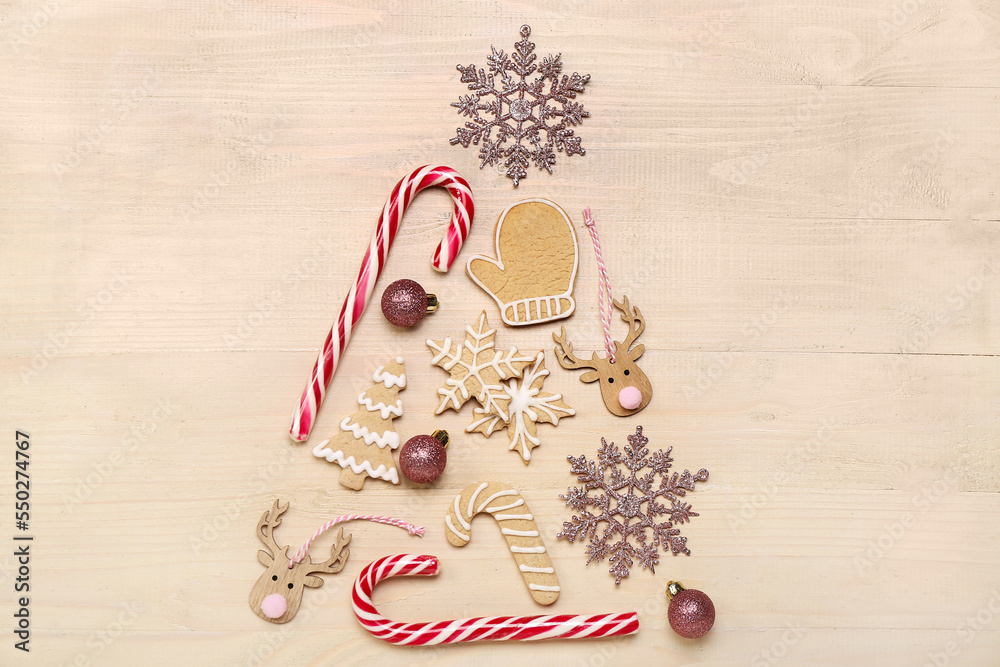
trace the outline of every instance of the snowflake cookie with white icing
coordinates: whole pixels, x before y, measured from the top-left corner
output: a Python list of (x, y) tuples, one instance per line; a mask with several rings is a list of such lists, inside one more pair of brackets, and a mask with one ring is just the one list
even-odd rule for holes
[(536, 423), (558, 424), (560, 418), (575, 415), (575, 410), (562, 401), (562, 395), (542, 392), (542, 386), (549, 372), (544, 365), (544, 352), (528, 356), (514, 348), (505, 352), (495, 349), (495, 330), (490, 328), (484, 310), (475, 326), (466, 327), (466, 339), (460, 343), (447, 338), (442, 341), (426, 340), (427, 344), (435, 355), (431, 363), (448, 371), (451, 376), (437, 392), (441, 399), (436, 415), (450, 409), (458, 411), (472, 397), (480, 404), (473, 412), (473, 420), (465, 432), (479, 432), (488, 437), (497, 431), (507, 429), (510, 440), (509, 449), (518, 453), (526, 465), (531, 461), (531, 450), (541, 444), (536, 432)]
[(506, 428), (510, 439), (508, 448), (519, 453), (526, 465), (531, 461), (531, 450), (540, 445), (540, 440), (536, 434), (536, 423), (558, 424), (560, 418), (575, 415), (575, 410), (564, 402), (561, 394), (553, 394), (542, 391), (542, 386), (549, 372), (544, 365), (544, 353), (538, 352), (531, 366), (523, 370), (520, 379), (511, 379), (503, 383), (508, 417), (506, 421), (498, 414), (481, 408), (474, 408), (474, 421), (466, 428), (466, 432), (481, 432), (488, 438), (496, 431)]

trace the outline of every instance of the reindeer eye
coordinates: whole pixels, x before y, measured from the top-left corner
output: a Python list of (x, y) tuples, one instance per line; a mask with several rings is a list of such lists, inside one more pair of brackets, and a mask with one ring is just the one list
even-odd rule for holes
[(291, 583), (288, 584), (288, 589), (293, 589), (293, 584)]
[(626, 376), (628, 376), (630, 373), (628, 369), (625, 369), (623, 373)]
[(614, 383), (614, 378), (608, 378), (609, 385)]
[(278, 577), (275, 575), (272, 576), (272, 581), (277, 581)]

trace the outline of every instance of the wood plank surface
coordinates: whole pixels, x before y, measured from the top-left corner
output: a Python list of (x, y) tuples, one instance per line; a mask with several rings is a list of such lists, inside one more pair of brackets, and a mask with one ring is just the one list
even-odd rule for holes
[[(421, 3), (397, 0), (298, 3), (0, 0), (0, 399), (7, 465), (14, 467), (14, 431), (31, 433), (31, 653), (14, 649), (17, 564), (12, 548), (0, 548), (0, 594), (5, 621), (0, 663), (50, 665), (620, 665), (1000, 665), (1000, 124), (1000, 5), (962, 0), (810, 0), (782, 3), (706, 0)], [(498, 435), (463, 434), (472, 409), (433, 416), (445, 374), (431, 365), (424, 339), (458, 335), (484, 308), (499, 327), (496, 305), (457, 267), (436, 275), (428, 262), (450, 212), (447, 194), (428, 190), (409, 209), (377, 291), (396, 278), (414, 278), (440, 297), (442, 308), (413, 331), (395, 330), (370, 308), (333, 382), (311, 443), (333, 433), (384, 358), (403, 355), (410, 380), (396, 426), (403, 437), (447, 427), (453, 437), (445, 476), (429, 488), (371, 482), (358, 494), (337, 484), (339, 471), (288, 441), (288, 419), (320, 344), (354, 276), (384, 198), (401, 175), (427, 163), (451, 165), (471, 181), (478, 215), (462, 257), (492, 252), (493, 222), (506, 205), (535, 196), (554, 200), (581, 226), (583, 207), (594, 208), (613, 286), (646, 314), (644, 369), (653, 383), (653, 402), (633, 419), (609, 416), (596, 389), (556, 364), (549, 325), (498, 331), (498, 346), (547, 351), (548, 390), (562, 392), (578, 416), (538, 430), (543, 442), (527, 468)], [(674, 446), (675, 468), (712, 471), (690, 501), (700, 515), (683, 528), (693, 555), (662, 558), (654, 574), (636, 567), (617, 589), (603, 564), (585, 565), (584, 546), (554, 539), (571, 513), (557, 496), (573, 483), (566, 455), (594, 454), (602, 436), (619, 443), (641, 423), (654, 448)], [(484, 66), (491, 45), (510, 51), (524, 23), (539, 54), (562, 53), (565, 69), (593, 76), (580, 100), (591, 113), (579, 130), (587, 156), (558, 157), (552, 176), (531, 170), (519, 187), (448, 140), (462, 121), (449, 104), (467, 92), (455, 64)], [(436, 554), (443, 564), (438, 578), (385, 582), (375, 600), (387, 617), (414, 621), (496, 614), (640, 612), (640, 633), (618, 640), (405, 648), (379, 642), (361, 629), (350, 610), (349, 589), (365, 563), (398, 552)], [(278, 538), (296, 547), (328, 518), (347, 512), (385, 513), (428, 526), (422, 540), (385, 526), (355, 522), (349, 564), (305, 596), (298, 618), (272, 627), (246, 608), (250, 589), (260, 573), (253, 527), (275, 498), (291, 501)], [(446, 505), (467, 483), (502, 478), (521, 489), (538, 520), (564, 590), (555, 606), (541, 609), (526, 594), (500, 532), (479, 518), (471, 545), (456, 550), (443, 537)], [(709, 593), (719, 611), (715, 629), (701, 640), (682, 640), (667, 626), (664, 588), (672, 578)], [(577, 313), (565, 323), (579, 352), (601, 347), (596, 260), (582, 225)], [(6, 541), (14, 536), (14, 472), (0, 488)]]

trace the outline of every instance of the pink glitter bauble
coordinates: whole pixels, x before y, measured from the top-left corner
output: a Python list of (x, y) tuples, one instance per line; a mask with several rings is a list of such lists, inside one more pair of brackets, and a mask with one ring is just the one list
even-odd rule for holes
[(447, 433), (438, 430), (433, 436), (427, 435), (418, 435), (411, 438), (400, 448), (399, 461), (399, 467), (404, 476), (411, 481), (420, 484), (433, 482), (443, 473), (447, 462), (447, 455), (445, 446), (447, 442)]
[(710, 598), (700, 590), (690, 589), (682, 589), (670, 601), (668, 609), (668, 618), (671, 628), (682, 637), (694, 639), (703, 636), (713, 627), (715, 619), (715, 610), (714, 605)]
[(408, 328), (416, 325), (427, 314), (430, 301), (428, 295), (421, 285), (415, 281), (408, 279), (400, 279), (390, 284), (385, 290), (381, 298), (381, 307), (384, 315), (389, 322), (396, 326)]

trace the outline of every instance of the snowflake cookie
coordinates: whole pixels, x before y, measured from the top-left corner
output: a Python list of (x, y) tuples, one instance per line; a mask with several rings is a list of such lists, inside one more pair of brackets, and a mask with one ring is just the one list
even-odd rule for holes
[[(451, 104), (461, 115), (470, 119), (450, 140), (451, 145), (480, 145), (480, 167), (502, 165), (516, 188), (531, 162), (539, 169), (551, 172), (556, 160), (555, 151), (563, 152), (568, 156), (585, 154), (580, 137), (574, 136), (573, 126), (578, 126), (590, 115), (581, 104), (573, 101), (585, 89), (591, 75), (562, 75), (561, 54), (547, 56), (536, 66), (535, 44), (529, 41), (530, 27), (525, 25), (520, 28), (521, 40), (515, 44), (515, 50), (509, 55), (492, 47), (492, 55), (487, 57), (489, 72), (471, 65), (456, 67), (462, 74), (461, 80), (473, 94), (459, 97), (459, 101)], [(500, 87), (494, 79), (499, 76)]]
[(511, 379), (503, 384), (506, 396), (507, 418), (483, 408), (474, 408), (474, 421), (466, 428), (467, 432), (481, 432), (488, 438), (496, 431), (506, 428), (510, 439), (509, 449), (518, 451), (526, 465), (530, 462), (531, 450), (541, 443), (536, 434), (536, 423), (550, 423), (556, 426), (560, 418), (575, 415), (575, 410), (562, 401), (562, 395), (541, 391), (545, 378), (550, 374), (544, 365), (544, 354), (539, 351), (530, 367), (523, 369), (520, 379)]
[(508, 420), (507, 404), (510, 400), (501, 381), (520, 376), (522, 369), (533, 361), (533, 357), (519, 354), (515, 347), (504, 353), (496, 350), (494, 344), (496, 330), (489, 327), (485, 309), (481, 314), (476, 327), (466, 326), (466, 339), (462, 342), (455, 342), (449, 337), (440, 342), (429, 339), (425, 342), (435, 354), (432, 363), (449, 372), (451, 376), (437, 392), (441, 397), (441, 401), (434, 414), (440, 414), (447, 409), (458, 411), (473, 396), (483, 409), (501, 416), (504, 421)]
[(557, 424), (560, 418), (575, 415), (575, 410), (562, 401), (562, 395), (542, 391), (543, 382), (550, 372), (544, 367), (544, 353), (540, 351), (528, 357), (515, 348), (502, 352), (495, 349), (495, 330), (490, 328), (484, 310), (475, 326), (466, 327), (466, 340), (456, 343), (449, 337), (440, 342), (429, 339), (425, 342), (435, 354), (431, 362), (449, 372), (451, 376), (437, 392), (440, 397), (440, 403), (434, 414), (440, 414), (449, 408), (458, 411), (472, 397), (480, 404), (473, 412), (473, 420), (465, 432), (479, 432), (488, 437), (495, 432), (506, 428), (510, 439), (509, 449), (518, 452), (526, 465), (530, 462), (532, 449), (540, 444), (536, 431), (536, 422)]
[[(709, 479), (709, 471), (703, 468), (693, 475), (688, 470), (670, 475), (672, 447), (650, 455), (642, 428), (638, 426), (634, 435), (630, 435), (623, 454), (614, 443), (608, 444), (603, 437), (596, 462), (587, 460), (585, 455), (568, 457), (572, 472), (583, 486), (569, 488), (566, 495), (560, 495), (567, 505), (579, 513), (563, 524), (563, 529), (556, 537), (573, 542), (589, 538), (587, 564), (609, 558), (616, 586), (629, 574), (629, 569), (635, 560), (653, 572), (659, 560), (659, 549), (690, 555), (686, 540), (673, 525), (685, 523), (698, 514), (691, 511), (691, 505), (681, 501), (687, 491), (695, 490), (695, 483)], [(598, 523), (607, 524), (598, 535)], [(603, 493), (589, 495), (590, 490), (598, 490)], [(624, 474), (619, 465), (627, 469), (628, 475)], [(658, 516), (666, 519), (658, 522)]]

